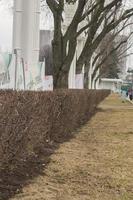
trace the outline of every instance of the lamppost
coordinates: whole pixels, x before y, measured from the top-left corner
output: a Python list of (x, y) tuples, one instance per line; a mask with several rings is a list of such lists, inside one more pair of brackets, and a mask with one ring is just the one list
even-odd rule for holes
[(130, 75), (131, 73), (131, 86), (132, 88), (131, 89), (133, 90), (133, 69), (129, 68), (127, 71)]

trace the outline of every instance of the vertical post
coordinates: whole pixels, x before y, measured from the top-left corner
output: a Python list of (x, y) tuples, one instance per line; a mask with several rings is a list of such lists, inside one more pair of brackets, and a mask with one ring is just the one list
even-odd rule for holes
[(25, 74), (25, 69), (24, 60), (25, 59), (21, 58), (22, 67), (23, 73), (23, 77), (24, 87), (24, 91), (26, 89), (26, 85)]
[(14, 84), (14, 88), (16, 91), (17, 87), (17, 72), (18, 64), (18, 60), (17, 49), (14, 49), (15, 59), (15, 77), (14, 75), (15, 79)]
[(23, 10), (23, 0), (14, 0), (14, 11), (13, 26), (13, 45), (12, 43), (13, 48), (13, 53), (15, 53), (14, 51), (18, 51), (17, 52), (20, 56), (22, 52), (21, 53), (22, 49), (22, 39), (21, 41), (22, 35), (22, 26)]
[(39, 58), (39, 36), (40, 16), (40, 0), (14, 0), (14, 14), (13, 33), (13, 50), (16, 49), (17, 49), (17, 54), (24, 59), (24, 62), (28, 63), (29, 67), (34, 71), (34, 69), (38, 62)]

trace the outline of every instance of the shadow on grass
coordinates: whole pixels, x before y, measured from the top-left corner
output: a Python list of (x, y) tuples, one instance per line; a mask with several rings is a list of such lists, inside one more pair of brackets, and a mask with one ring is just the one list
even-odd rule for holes
[(31, 180), (40, 175), (43, 175), (44, 172), (46, 167), (50, 161), (50, 157), (60, 146), (60, 144), (67, 142), (74, 138), (77, 132), (77, 130), (87, 123), (97, 112), (103, 112), (104, 110), (97, 108), (86, 121), (83, 122), (72, 132), (61, 138), (60, 137), (58, 141), (48, 143), (43, 149), (42, 146), (39, 150), (39, 147), (34, 155), (35, 156), (28, 157), (28, 159), (27, 160), (15, 161), (15, 164), (11, 163), (13, 167), (14, 168), (9, 170), (9, 166), (8, 165), (3, 167), (3, 168), (0, 172), (0, 200), (7, 200), (13, 197), (14, 195), (22, 192), (22, 188), (30, 183), (30, 179)]

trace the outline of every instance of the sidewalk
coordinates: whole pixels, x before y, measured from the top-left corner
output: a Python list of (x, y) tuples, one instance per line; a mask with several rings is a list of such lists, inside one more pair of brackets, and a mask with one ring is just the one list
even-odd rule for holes
[(61, 145), (59, 149), (51, 157), (51, 161), (47, 166), (42, 175), (30, 181), (29, 185), (25, 186), (23, 189), (23, 193), (17, 195), (11, 200), (133, 200), (133, 106), (128, 102), (124, 102), (116, 95), (111, 95), (99, 106), (97, 114), (84, 126), (80, 129), (76, 135), (72, 140)]

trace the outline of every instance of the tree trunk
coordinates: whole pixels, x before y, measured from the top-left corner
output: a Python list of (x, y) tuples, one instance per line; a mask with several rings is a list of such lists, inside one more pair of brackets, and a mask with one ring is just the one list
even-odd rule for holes
[(94, 83), (94, 89), (96, 89), (97, 78), (96, 80), (95, 78)]
[(61, 71), (58, 76), (59, 77), (54, 76), (54, 88), (61, 88), (68, 89), (68, 75), (69, 73)]
[(54, 15), (54, 38), (52, 42), (53, 58), (53, 74), (54, 84), (54, 88), (55, 88), (57, 84), (56, 84), (59, 74), (59, 72), (63, 62), (63, 38), (61, 28), (61, 17), (60, 13), (56, 12)]
[(89, 63), (86, 63), (84, 67), (84, 87), (85, 89), (89, 89), (89, 70), (90, 66), (89, 68)]
[(84, 88), (87, 89), (89, 88), (89, 80), (88, 73), (86, 71), (84, 74)]

